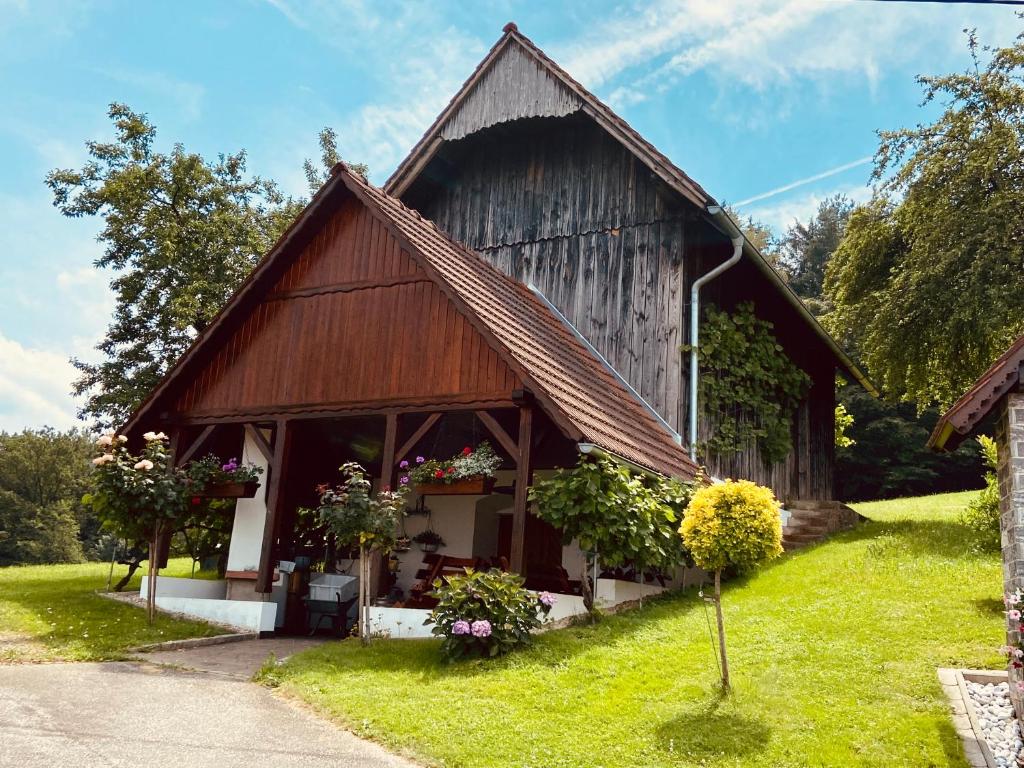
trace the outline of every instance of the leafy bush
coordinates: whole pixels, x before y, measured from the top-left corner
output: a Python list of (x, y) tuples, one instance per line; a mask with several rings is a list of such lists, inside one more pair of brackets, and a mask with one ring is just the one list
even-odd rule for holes
[(981, 490), (976, 498), (970, 502), (961, 516), (961, 523), (972, 531), (981, 547), (987, 550), (998, 550), (1000, 546), (1000, 515), (998, 479), (995, 473), (998, 461), (996, 442), (983, 434), (977, 438), (983, 459), (990, 470), (985, 475), (986, 486)]
[(524, 580), (521, 576), (496, 569), (480, 572), (467, 569), (465, 575), (449, 576), (446, 582), (435, 580), (432, 594), (439, 602), (425, 623), (434, 623), (432, 633), (443, 637), (442, 653), (448, 661), (477, 657), (489, 658), (500, 655), (531, 643), (531, 631), (540, 627), (556, 598), (546, 592), (537, 596), (523, 588)]
[(727, 567), (748, 568), (776, 557), (782, 552), (779, 505), (771, 490), (745, 480), (725, 482), (704, 487), (695, 492), (684, 517), (680, 532), (696, 564), (707, 571), (716, 571)]

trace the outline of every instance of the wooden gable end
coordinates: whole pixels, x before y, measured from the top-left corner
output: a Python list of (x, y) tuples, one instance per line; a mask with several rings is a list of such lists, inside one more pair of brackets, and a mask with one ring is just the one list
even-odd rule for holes
[(440, 127), (439, 136), (448, 141), (460, 139), (488, 127), (525, 118), (565, 116), (582, 109), (583, 100), (553, 76), (535, 56), (525, 50), (517, 41), (509, 40), (490, 65), (482, 73), (472, 90)]
[(471, 402), (507, 401), (523, 384), (385, 226), (351, 197), (327, 221), (272, 286), (238, 322), (226, 341), (207, 353), (206, 361), (175, 396), (175, 415), (188, 418), (301, 411), (337, 410)]

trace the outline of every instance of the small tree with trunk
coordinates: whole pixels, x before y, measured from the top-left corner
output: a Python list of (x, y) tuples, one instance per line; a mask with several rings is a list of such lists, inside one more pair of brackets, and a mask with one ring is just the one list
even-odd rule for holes
[(189, 487), (188, 475), (172, 465), (165, 434), (148, 432), (144, 435), (145, 445), (140, 455), (134, 455), (127, 449), (127, 438), (110, 430), (97, 440), (99, 455), (92, 460), (97, 470), (92, 474), (92, 492), (83, 498), (107, 528), (128, 539), (148, 541), (150, 545), (147, 614), (150, 624), (154, 622), (156, 585), (159, 568), (159, 553), (161, 540), (173, 530), (175, 521), (184, 516), (188, 509)]
[(704, 487), (695, 492), (685, 513), (680, 531), (684, 543), (697, 566), (714, 574), (714, 590), (723, 690), (729, 691), (730, 683), (721, 595), (721, 574), (726, 567), (744, 571), (766, 562), (782, 554), (779, 504), (771, 490), (748, 481), (728, 481)]
[(581, 579), (581, 590), (585, 606), (593, 616), (594, 600), (588, 572), (598, 557), (603, 565), (610, 567), (632, 565), (642, 573), (644, 568), (668, 570), (686, 562), (686, 552), (676, 534), (677, 525), (697, 483), (636, 473), (624, 465), (606, 458), (583, 458), (575, 468), (558, 470), (551, 478), (536, 480), (530, 491), (530, 500), (535, 502), (537, 516), (563, 532), (563, 541), (567, 544), (575, 539), (586, 556)]
[(370, 557), (372, 553), (388, 553), (394, 545), (405, 506), (405, 490), (392, 491), (386, 486), (375, 494), (371, 493), (371, 483), (362, 466), (354, 462), (348, 462), (339, 467), (344, 480), (334, 487), (323, 485), (318, 487), (320, 498), (319, 515), (322, 522), (334, 536), (337, 544), (343, 547), (358, 548), (360, 565), (359, 584), (359, 630), (362, 643), (366, 646), (370, 639), (369, 619)]

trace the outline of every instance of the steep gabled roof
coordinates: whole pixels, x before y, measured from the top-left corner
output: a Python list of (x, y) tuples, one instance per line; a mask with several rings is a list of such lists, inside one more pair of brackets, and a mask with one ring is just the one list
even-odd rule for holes
[(288, 258), (287, 241), (312, 223), (314, 211), (340, 187), (347, 188), (394, 236), (455, 305), (517, 373), (541, 406), (569, 437), (583, 443), (591, 443), (630, 462), (667, 475), (691, 477), (697, 469), (684, 450), (646, 408), (527, 287), (510, 278), (465, 247), (449, 239), (430, 222), (339, 164), (326, 185), (321, 189), (285, 238), (265, 257), (211, 325), (167, 375), (135, 413), (124, 430), (138, 428), (177, 377), (183, 377), (204, 346), (211, 344), (217, 328), (246, 311), (245, 296), (267, 290), (271, 281), (265, 279), (275, 261)]
[[(561, 114), (566, 114), (577, 109), (581, 110), (603, 127), (631, 151), (667, 184), (696, 205), (703, 207), (715, 201), (692, 179), (652, 145), (611, 109), (572, 77), (520, 31), (513, 22), (505, 26), (503, 34), (420, 140), (413, 148), (384, 185), (385, 191), (397, 197), (403, 193), (419, 171), (437, 150), (446, 127), (451, 119), (485, 79), (493, 64), (506, 54), (517, 48), (540, 65), (540, 70), (549, 77), (551, 83), (561, 87), (565, 104)], [(545, 109), (542, 114), (560, 114)]]
[(953, 450), (979, 425), (995, 406), (1001, 397), (1022, 383), (1021, 372), (1024, 367), (1024, 334), (1009, 347), (972, 386), (938, 421), (928, 441), (928, 446), (936, 450)]
[[(518, 86), (528, 83), (535, 98), (533, 116), (563, 116), (578, 111), (587, 115), (617, 140), (674, 191), (703, 211), (717, 203), (704, 189), (599, 99), (573, 78), (520, 31), (513, 22), (505, 26), (501, 37), (384, 185), (384, 191), (399, 198), (409, 187), (446, 141), (455, 140), (467, 135), (467, 128), (460, 124), (460, 114), (475, 99), (480, 99), (493, 115), (491, 124), (515, 118), (501, 98), (500, 89), (507, 84), (489, 76), (496, 64), (506, 56), (529, 59), (534, 67), (513, 67), (520, 78)], [(877, 389), (849, 356), (822, 326), (752, 243), (744, 238), (744, 254), (780, 293), (803, 321), (834, 355), (839, 366), (873, 395), (878, 396)]]

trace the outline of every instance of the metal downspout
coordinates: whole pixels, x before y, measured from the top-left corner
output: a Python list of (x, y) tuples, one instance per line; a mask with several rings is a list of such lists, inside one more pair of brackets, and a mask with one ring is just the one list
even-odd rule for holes
[(690, 304), (691, 311), (690, 326), (690, 386), (689, 409), (689, 453), (691, 460), (696, 461), (696, 448), (697, 444), (699, 368), (698, 355), (700, 309), (699, 304), (699, 292), (703, 286), (736, 264), (741, 258), (744, 242), (743, 234), (721, 206), (708, 206), (707, 211), (710, 216), (723, 227), (730, 236), (733, 246), (733, 253), (729, 259), (695, 280), (691, 287)]

